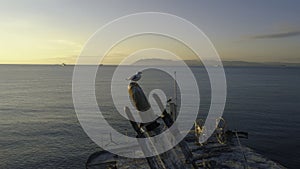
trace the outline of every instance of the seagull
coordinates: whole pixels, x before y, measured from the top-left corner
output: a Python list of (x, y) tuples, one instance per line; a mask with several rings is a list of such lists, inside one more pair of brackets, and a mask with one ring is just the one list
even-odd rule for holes
[(142, 72), (137, 72), (137, 73), (129, 78), (126, 79), (128, 80), (135, 81), (135, 82), (141, 79)]

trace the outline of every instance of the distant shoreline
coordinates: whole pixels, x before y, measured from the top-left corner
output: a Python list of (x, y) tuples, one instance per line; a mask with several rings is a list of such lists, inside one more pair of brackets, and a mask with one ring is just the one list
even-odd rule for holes
[[(249, 65), (233, 65), (223, 64), (223, 67), (234, 67), (239, 68), (237, 67), (243, 68), (241, 67), (249, 68), (253, 67), (254, 68), (270, 68), (274, 67), (279, 68), (300, 68), (300, 64), (285, 64), (281, 65), (271, 64), (267, 64)], [(59, 64), (0, 64), (0, 66), (56, 66), (60, 67), (77, 66), (97, 66), (102, 67), (100, 66), (107, 67), (115, 67), (119, 65), (83, 65), (68, 64), (63, 66)], [(179, 65), (136, 65), (137, 67), (150, 66), (173, 66), (175, 67)], [(190, 65), (190, 67), (206, 67), (203, 65)], [(125, 67), (127, 66), (131, 66), (132, 68), (132, 65), (121, 65)], [(211, 67), (217, 67), (215, 66), (208, 66)]]
[[(237, 61), (222, 61), (223, 68), (224, 67), (300, 67), (300, 63), (294, 63), (274, 62), (257, 62)], [(134, 64), (137, 66), (148, 66), (152, 65), (161, 66), (178, 66), (182, 64), (179, 64), (175, 61), (171, 60), (159, 59), (145, 59), (139, 61)], [(27, 65), (32, 66), (72, 66), (79, 65), (79, 64), (58, 63), (56, 64), (29, 64), (31, 63), (25, 64), (17, 64), (19, 63), (11, 64), (7, 63), (3, 64), (0, 63), (0, 65), (16, 65), (23, 66)], [(192, 60), (185, 60), (185, 63), (191, 67), (204, 67), (203, 63), (198, 61)], [(81, 67), (82, 66), (107, 66), (112, 67), (118, 65), (112, 64), (80, 64)], [(211, 61), (207, 60), (206, 63), (207, 64), (212, 67), (218, 67), (221, 66), (217, 64), (220, 62)], [(126, 66), (128, 65), (124, 65), (122, 66)], [(129, 65), (127, 66), (131, 66), (133, 65)]]

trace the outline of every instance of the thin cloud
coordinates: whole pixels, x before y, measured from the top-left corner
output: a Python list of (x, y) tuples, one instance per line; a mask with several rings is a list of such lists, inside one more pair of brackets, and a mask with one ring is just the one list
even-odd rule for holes
[(59, 39), (57, 40), (50, 40), (50, 42), (56, 43), (56, 44), (68, 46), (72, 46), (80, 48), (82, 47), (82, 45), (76, 42), (71, 41), (67, 40)]
[(299, 36), (300, 34), (300, 30), (297, 30), (295, 31), (279, 32), (280, 33), (265, 34), (252, 36), (249, 38), (254, 39), (268, 39), (283, 38), (290, 37)]

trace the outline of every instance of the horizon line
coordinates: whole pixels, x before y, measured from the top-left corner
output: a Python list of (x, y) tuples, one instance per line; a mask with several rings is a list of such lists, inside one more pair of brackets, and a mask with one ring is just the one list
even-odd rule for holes
[[(224, 67), (285, 67), (300, 67), (300, 63), (293, 63), (275, 62), (253, 62), (235, 61), (226, 61), (229, 62), (243, 62), (247, 64), (235, 64), (231, 65), (225, 64), (221, 65)], [(108, 64), (63, 64), (65, 65), (60, 64), (56, 64), (38, 63), (37, 64), (31, 63), (0, 63), (0, 65), (5, 66), (5, 65), (8, 66), (59, 66), (63, 67), (68, 66), (108, 66), (149, 66), (147, 65), (126, 65)], [(206, 67), (202, 64), (198, 64), (200, 65), (190, 65), (188, 66), (195, 67), (197, 66), (202, 67)], [(158, 65), (161, 66), (181, 66), (179, 65)], [(216, 67), (217, 66), (211, 65), (208, 66), (212, 67)]]

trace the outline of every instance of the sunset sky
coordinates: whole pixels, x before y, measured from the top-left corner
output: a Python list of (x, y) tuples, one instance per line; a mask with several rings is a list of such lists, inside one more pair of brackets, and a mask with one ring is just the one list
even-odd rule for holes
[(160, 1), (145, 1), (140, 0), (132, 1), (115, 0), (109, 1), (92, 0), (88, 1), (70, 0), (0, 0), (0, 50), (0, 64), (58, 64), (63, 63), (73, 64), (85, 43), (92, 34), (103, 25), (119, 17), (130, 14), (140, 12), (161, 12), (173, 14), (188, 20), (200, 28), (210, 39), (219, 53), (222, 60), (231, 61), (270, 62), (283, 62), (300, 63), (300, 1), (281, 0), (265, 1), (258, 0), (248, 1), (175, 1), (168, 0)]

